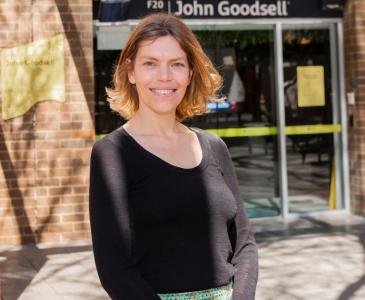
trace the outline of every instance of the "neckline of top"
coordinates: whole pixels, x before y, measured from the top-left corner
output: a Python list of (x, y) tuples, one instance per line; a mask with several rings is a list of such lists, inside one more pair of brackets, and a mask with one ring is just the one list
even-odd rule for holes
[(208, 164), (209, 158), (208, 144), (206, 140), (198, 130), (192, 127), (188, 127), (189, 130), (193, 131), (196, 135), (198, 139), (201, 148), (202, 154), (202, 158), (199, 164), (191, 168), (186, 168), (175, 165), (163, 159), (145, 148), (130, 134), (128, 132), (122, 125), (121, 127), (117, 129), (117, 132), (123, 135), (128, 138), (135, 147), (137, 149), (146, 156), (158, 163), (162, 164), (172, 170), (182, 172), (192, 172), (201, 171), (205, 169)]

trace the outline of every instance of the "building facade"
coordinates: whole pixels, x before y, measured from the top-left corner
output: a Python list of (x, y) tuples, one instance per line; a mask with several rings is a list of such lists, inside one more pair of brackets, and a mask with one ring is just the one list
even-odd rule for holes
[(11, 48), (54, 36), (60, 33), (64, 34), (65, 56), (65, 102), (46, 101), (38, 103), (24, 115), (8, 120), (0, 120), (0, 245), (55, 241), (89, 239), (88, 210), (88, 179), (90, 150), (94, 140), (94, 103), (92, 2), (88, 0), (68, 1), (56, 1), (6, 0), (0, 2), (0, 49)]
[(126, 39), (140, 17), (153, 11), (169, 11), (181, 16), (194, 31), (208, 54), (226, 79), (222, 92), (227, 99), (224, 104), (208, 103), (208, 114), (187, 121), (188, 125), (200, 127), (220, 135), (229, 146), (241, 187), (242, 198), (251, 217), (276, 216), (280, 217), (354, 212), (364, 213), (365, 191), (361, 184), (365, 173), (364, 161), (365, 129), (361, 117), (365, 110), (365, 36), (365, 3), (361, 0), (335, 1), (326, 0), (256, 1), (124, 1), (111, 9), (106, 2), (84, 0), (66, 1), (22, 0), (17, 2), (7, 0), (0, 2), (0, 41), (2, 49), (15, 47), (53, 36), (60, 33), (65, 37), (65, 102), (45, 101), (39, 102), (23, 115), (9, 120), (1, 119), (0, 146), (1, 167), (0, 178), (0, 244), (22, 244), (30, 242), (39, 242), (90, 239), (88, 219), (88, 179), (90, 150), (95, 139), (121, 125), (124, 120), (109, 111), (105, 98), (105, 86), (109, 85), (113, 67)]
[(365, 162), (364, 158), (365, 144), (365, 125), (364, 121), (365, 113), (365, 20), (365, 1), (357, 0), (346, 1), (344, 23), (344, 39), (345, 57), (346, 77), (345, 81), (347, 93), (354, 93), (355, 100), (355, 104), (348, 104), (348, 123), (349, 147), (350, 182), (351, 200), (351, 208), (353, 212), (363, 214), (365, 211)]

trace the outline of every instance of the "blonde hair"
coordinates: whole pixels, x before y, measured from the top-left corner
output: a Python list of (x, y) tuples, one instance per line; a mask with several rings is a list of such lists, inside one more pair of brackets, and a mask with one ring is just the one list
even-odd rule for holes
[(148, 16), (141, 20), (141, 21), (132, 32), (119, 58), (113, 77), (113, 87), (106, 89), (111, 109), (116, 111), (127, 120), (138, 110), (139, 106), (138, 94), (135, 86), (130, 83), (128, 79), (128, 71), (133, 65), (138, 49), (143, 41), (152, 41), (160, 37), (171, 36), (175, 39), (186, 54), (192, 74), (191, 81), (182, 100), (178, 106), (176, 112), (176, 118), (180, 121), (206, 112), (207, 100), (218, 101), (220, 100), (217, 94), (222, 85), (222, 78), (210, 60), (204, 52), (199, 42), (193, 33), (178, 17), (164, 13), (156, 13)]

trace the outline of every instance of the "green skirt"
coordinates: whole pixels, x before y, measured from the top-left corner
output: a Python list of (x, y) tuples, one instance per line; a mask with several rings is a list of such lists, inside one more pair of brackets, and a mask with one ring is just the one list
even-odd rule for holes
[(161, 299), (164, 300), (231, 300), (233, 292), (232, 283), (231, 283), (224, 286), (219, 287), (210, 289), (190, 292), (176, 293), (158, 294)]

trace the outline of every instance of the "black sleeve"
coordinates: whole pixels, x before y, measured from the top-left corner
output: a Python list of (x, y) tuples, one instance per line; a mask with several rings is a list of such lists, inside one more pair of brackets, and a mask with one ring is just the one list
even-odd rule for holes
[(250, 226), (248, 218), (240, 196), (239, 187), (232, 161), (229, 151), (226, 145), (221, 139), (217, 137), (217, 153), (220, 166), (222, 170), (225, 181), (234, 195), (237, 201), (238, 210), (233, 223), (228, 230), (234, 253), (231, 263), (235, 266), (236, 272), (234, 276), (233, 291), (233, 300), (253, 300), (255, 297), (256, 286), (258, 277), (258, 257), (257, 248), (253, 232)]
[(104, 139), (94, 144), (91, 155), (90, 174), (89, 205), (91, 230), (93, 245), (94, 257), (98, 274), (102, 285), (112, 299), (123, 300), (155, 300), (160, 299), (151, 287), (143, 279), (133, 264), (131, 257), (132, 247), (131, 226), (129, 210), (127, 198), (127, 179), (125, 166), (122, 157), (122, 149), (106, 139)]

